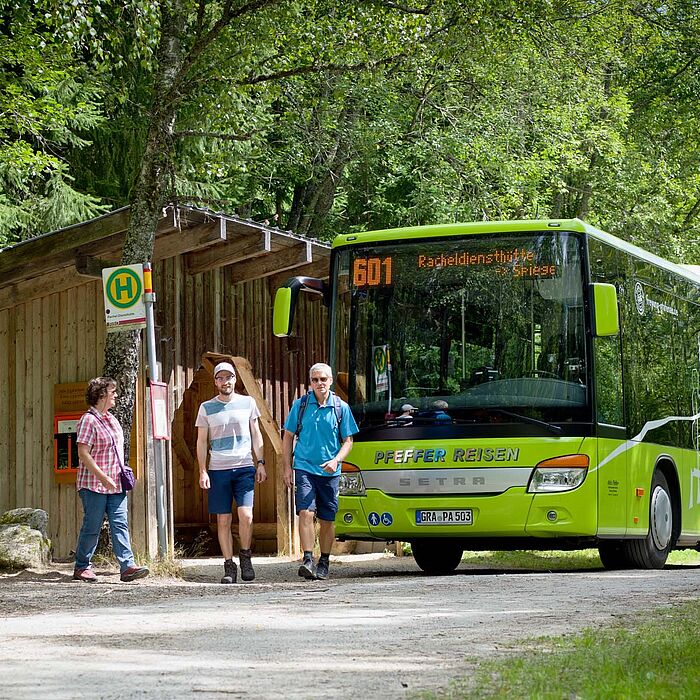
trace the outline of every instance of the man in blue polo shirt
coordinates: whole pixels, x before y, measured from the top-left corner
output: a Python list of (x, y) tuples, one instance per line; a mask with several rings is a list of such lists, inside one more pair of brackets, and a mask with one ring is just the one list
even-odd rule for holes
[[(354, 434), (359, 431), (349, 406), (330, 390), (333, 381), (332, 370), (327, 364), (317, 363), (310, 368), (309, 375), (312, 390), (293, 404), (284, 426), (283, 447), (283, 477), (285, 485), (289, 488), (295, 485), (295, 503), (299, 521), (299, 531), (304, 557), (297, 573), (307, 579), (326, 579), (329, 571), (329, 557), (335, 537), (335, 518), (338, 507), (338, 492), (342, 461), (351, 450)], [(315, 536), (314, 516), (320, 523), (319, 540), (321, 555), (315, 568), (312, 555)]]

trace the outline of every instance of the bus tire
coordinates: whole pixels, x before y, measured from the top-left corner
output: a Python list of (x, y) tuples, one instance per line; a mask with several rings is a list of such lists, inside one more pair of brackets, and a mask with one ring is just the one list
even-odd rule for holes
[(444, 575), (453, 572), (462, 560), (463, 549), (460, 543), (446, 539), (422, 539), (410, 541), (414, 558), (418, 566), (426, 573), (430, 575)]
[(649, 512), (649, 531), (645, 539), (631, 540), (624, 543), (627, 556), (633, 567), (643, 569), (661, 569), (665, 564), (673, 545), (673, 505), (670, 491), (666, 477), (660, 470), (656, 470), (652, 479)]

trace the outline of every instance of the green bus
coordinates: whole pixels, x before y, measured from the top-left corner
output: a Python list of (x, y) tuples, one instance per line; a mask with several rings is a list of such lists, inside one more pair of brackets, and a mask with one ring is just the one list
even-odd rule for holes
[(290, 335), (299, 291), (322, 294), (329, 307), (329, 363), (335, 370), (336, 390), (348, 400), (360, 428), (343, 469), (336, 529), (339, 540), (409, 541), (418, 567), (435, 575), (455, 570), (465, 550), (598, 548), (605, 568), (661, 568), (673, 548), (696, 548), (700, 542), (700, 269), (674, 264), (576, 219), (533, 221), (497, 221), (404, 228), (338, 236), (333, 243), (329, 284), (310, 278), (294, 278), (276, 292), (274, 318), (275, 335)]

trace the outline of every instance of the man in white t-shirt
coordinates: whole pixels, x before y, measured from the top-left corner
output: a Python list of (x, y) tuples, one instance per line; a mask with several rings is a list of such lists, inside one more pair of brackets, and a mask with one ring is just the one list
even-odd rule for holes
[[(266, 480), (266, 475), (262, 437), (258, 424), (260, 413), (253, 397), (235, 394), (236, 373), (233, 365), (222, 361), (214, 368), (214, 378), (218, 395), (200, 405), (195, 425), (198, 429), (197, 454), (200, 475), (199, 482), (201, 489), (209, 490), (208, 505), (209, 513), (217, 515), (217, 533), (224, 560), (224, 576), (220, 583), (236, 583), (237, 567), (233, 560), (233, 539), (231, 529), (233, 500), (237, 506), (240, 544), (239, 559), (242, 581), (252, 581), (255, 577), (251, 556), (254, 486)], [(210, 465), (207, 472), (207, 456)]]

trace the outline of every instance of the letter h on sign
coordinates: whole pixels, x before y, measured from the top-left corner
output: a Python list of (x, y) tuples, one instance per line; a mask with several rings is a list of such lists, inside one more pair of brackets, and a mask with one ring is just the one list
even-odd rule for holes
[(131, 299), (135, 293), (133, 288), (134, 280), (130, 275), (121, 275), (114, 280), (114, 294), (120, 301), (124, 301), (124, 299)]

